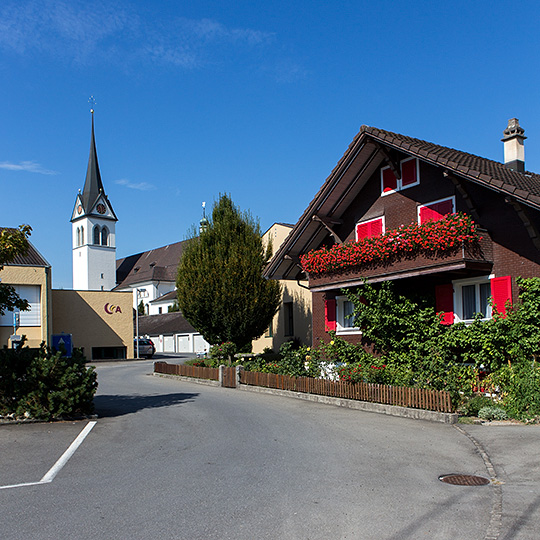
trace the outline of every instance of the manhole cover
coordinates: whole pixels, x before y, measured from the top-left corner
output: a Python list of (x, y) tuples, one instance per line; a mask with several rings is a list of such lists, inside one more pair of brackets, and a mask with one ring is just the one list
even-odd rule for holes
[(454, 485), (467, 486), (478, 486), (490, 484), (490, 480), (487, 478), (473, 475), (455, 474), (448, 474), (439, 476), (439, 480), (445, 483)]

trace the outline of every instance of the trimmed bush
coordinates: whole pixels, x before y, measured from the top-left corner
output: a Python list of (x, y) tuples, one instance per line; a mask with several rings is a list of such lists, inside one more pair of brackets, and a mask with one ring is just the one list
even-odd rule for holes
[(0, 349), (0, 414), (4, 416), (8, 415), (46, 420), (71, 417), (93, 413), (93, 398), (97, 388), (97, 375), (92, 367), (85, 367), (85, 358), (79, 350), (75, 350), (71, 358), (62, 357), (62, 352), (53, 353), (43, 345), (40, 349), (23, 348), (19, 350)]

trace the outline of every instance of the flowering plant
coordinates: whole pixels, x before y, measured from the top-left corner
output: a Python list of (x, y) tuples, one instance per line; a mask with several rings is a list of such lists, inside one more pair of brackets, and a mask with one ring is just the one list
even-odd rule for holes
[(470, 217), (461, 213), (453, 213), (445, 216), (439, 220), (416, 224), (405, 225), (379, 236), (366, 238), (359, 241), (346, 244), (336, 244), (331, 247), (312, 251), (301, 257), (301, 264), (304, 271), (311, 275), (323, 274), (348, 268), (360, 267), (375, 263), (384, 262), (403, 255), (413, 256), (422, 253), (436, 253), (448, 251), (464, 245), (471, 245), (477, 242), (480, 237), (477, 231), (477, 226)]
[(232, 363), (234, 356), (237, 352), (237, 348), (235, 344), (229, 341), (223, 343), (214, 345), (210, 347), (209, 354), (210, 358), (219, 361), (226, 361), (230, 364)]

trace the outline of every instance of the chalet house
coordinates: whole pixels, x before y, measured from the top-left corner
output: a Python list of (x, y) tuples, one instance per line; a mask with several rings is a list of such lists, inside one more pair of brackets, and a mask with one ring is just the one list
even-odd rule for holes
[(334, 330), (350, 342), (360, 342), (361, 334), (350, 316), (353, 307), (341, 291), (361, 287), (365, 279), (372, 283), (392, 280), (399, 292), (420, 293), (432, 298), (434, 309), (443, 313), (442, 324), (471, 321), (479, 312), (486, 319), (491, 317), (493, 308), (504, 313), (506, 302), (516, 302), (518, 292), (516, 277), (540, 276), (540, 175), (524, 171), (524, 131), (514, 117), (503, 132), (504, 164), (421, 140), (367, 126), (363, 126), (270, 263), (264, 274), (269, 278), (296, 280), (308, 278), (312, 297), (313, 323), (313, 342), (328, 338), (328, 332)]

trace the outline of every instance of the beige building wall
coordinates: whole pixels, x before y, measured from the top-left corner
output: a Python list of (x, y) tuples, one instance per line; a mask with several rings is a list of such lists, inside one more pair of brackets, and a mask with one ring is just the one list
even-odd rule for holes
[[(271, 327), (263, 336), (252, 342), (252, 349), (254, 353), (262, 353), (266, 347), (277, 353), (282, 344), (293, 339), (298, 339), (302, 344), (311, 345), (312, 334), (311, 294), (307, 287), (308, 281), (295, 282), (288, 280), (281, 280), (282, 292), (282, 301), (279, 311), (274, 317)], [(289, 225), (274, 223), (264, 234), (262, 238), (265, 246), (271, 241), (273, 254), (275, 254), (292, 229)]]
[(52, 326), (54, 334), (66, 333), (72, 335), (73, 347), (83, 348), (87, 361), (92, 360), (92, 348), (97, 347), (126, 347), (127, 358), (134, 358), (133, 335), (133, 319), (132, 296), (131, 292), (89, 291), (52, 290), (53, 319)]
[[(42, 341), (48, 344), (51, 332), (50, 324), (51, 316), (51, 268), (41, 266), (20, 266), (11, 264), (4, 266), (0, 273), (0, 279), (2, 283), (14, 286), (19, 285), (31, 285), (40, 287), (40, 302), (41, 310), (40, 319), (41, 323), (40, 326), (22, 326), (17, 329), (17, 335), (24, 335), (27, 339), (24, 345), (32, 348), (39, 347)], [(0, 346), (6, 346), (11, 347), (10, 337), (13, 333), (13, 326), (0, 326)]]

